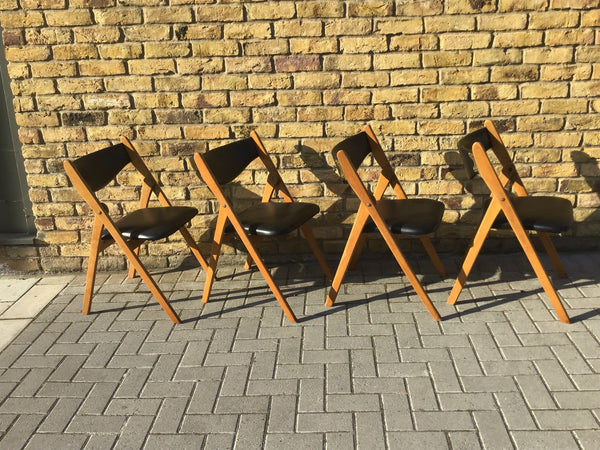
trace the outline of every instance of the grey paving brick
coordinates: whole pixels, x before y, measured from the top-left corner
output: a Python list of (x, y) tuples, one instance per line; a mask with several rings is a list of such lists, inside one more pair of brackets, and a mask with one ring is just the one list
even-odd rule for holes
[(79, 414), (101, 414), (108, 404), (118, 386), (118, 383), (95, 383), (93, 387), (81, 407), (80, 406)]
[(87, 434), (68, 434), (70, 435), (51, 433), (46, 433), (42, 434), (34, 434), (24, 449), (31, 450), (46, 450), (50, 448), (67, 450), (72, 449), (82, 449), (87, 439)]
[(379, 376), (384, 378), (401, 377), (414, 377), (427, 376), (430, 374), (426, 363), (422, 362), (412, 363), (401, 363), (379, 364), (377, 366)]
[(254, 355), (253, 359), (249, 378), (254, 380), (259, 379), (272, 379), (275, 372), (276, 352), (258, 352)]
[(497, 406), (491, 393), (438, 393), (437, 397), (443, 411), (466, 411), (489, 410), (496, 410)]
[(523, 375), (537, 374), (535, 367), (531, 361), (483, 361), (482, 364), (485, 374), (491, 376)]
[(272, 379), (268, 380), (249, 380), (246, 392), (249, 395), (292, 395), (298, 393), (298, 381), (294, 379)]
[(565, 450), (578, 449), (579, 447), (570, 432), (564, 431), (515, 431), (511, 433), (517, 449), (537, 450), (558, 449)]
[(461, 376), (460, 380), (463, 386), (465, 392), (506, 392), (517, 391), (517, 386), (513, 378), (508, 376)]
[(448, 432), (448, 437), (450, 442), (451, 448), (455, 449), (468, 450), (477, 450), (482, 448), (482, 445), (480, 441), (476, 432), (458, 431), (453, 432)]
[(82, 399), (72, 398), (61, 398), (56, 403), (52, 409), (42, 422), (37, 431), (41, 433), (59, 433), (63, 432), (82, 403)]
[(557, 360), (553, 359), (551, 360), (538, 360), (534, 361), (538, 371), (541, 375), (545, 383), (551, 391), (575, 390), (573, 383)]
[(546, 387), (540, 377), (535, 375), (520, 375), (515, 378), (524, 397), (527, 403), (531, 409), (553, 409), (557, 407)]
[(376, 377), (376, 370), (375, 366), (374, 355), (372, 349), (366, 350), (355, 350), (350, 350), (350, 354), (351, 368), (353, 377)]
[(285, 448), (292, 448), (300, 450), (308, 450), (324, 448), (324, 443), (323, 434), (319, 433), (285, 434), (283, 433), (269, 433), (266, 437), (264, 445), (264, 450), (277, 450)]
[[(573, 375), (571, 377), (578, 390), (587, 390), (592, 391), (597, 390), (600, 385), (600, 373), (593, 373), (595, 374)], [(559, 390), (558, 388), (554, 390)]]
[(33, 415), (37, 414), (44, 415), (49, 412), (56, 399), (50, 398), (36, 398), (12, 397), (8, 397), (2, 404), (0, 407), (0, 414), (13, 414), (11, 413), (26, 415)]
[(133, 368), (126, 371), (114, 397), (137, 398), (140, 394), (148, 378), (151, 369), (147, 368)]
[(206, 436), (198, 434), (150, 434), (147, 438), (146, 442), (144, 446), (144, 450), (163, 450), (169, 448), (176, 448), (179, 450), (196, 450), (202, 447)]
[(333, 337), (328, 337), (326, 340), (326, 345), (327, 349), (368, 349), (372, 348), (372, 342), (371, 337), (367, 336), (337, 336)]
[(569, 409), (593, 409), (600, 408), (600, 391), (563, 392), (557, 392), (553, 394), (560, 408)]
[(129, 417), (126, 423), (121, 431), (114, 447), (115, 450), (125, 449), (142, 448), (143, 444), (145, 440), (153, 420), (153, 416), (134, 415), (136, 416)]
[(600, 441), (600, 430), (575, 430), (574, 433), (578, 442), (582, 449), (587, 450), (595, 449)]
[(274, 395), (271, 400), (271, 405), (269, 413), (267, 429), (268, 433), (293, 433), (295, 427), (296, 409), (297, 397), (293, 395)]
[(85, 415), (75, 415), (65, 431), (68, 433), (119, 433), (126, 420), (126, 416)]
[(388, 433), (388, 444), (391, 449), (413, 448), (430, 449), (437, 449), (441, 450), (449, 448), (446, 436), (443, 432), (406, 432), (392, 432)]
[(300, 394), (298, 400), (298, 413), (307, 412), (320, 412), (324, 411), (325, 403), (324, 384), (324, 380), (316, 379), (302, 379), (300, 382)]
[(377, 393), (400, 392), (404, 392), (404, 384), (402, 378), (381, 378), (383, 377), (373, 378), (353, 378), (353, 388), (355, 393)]
[(473, 414), (481, 440), (485, 449), (512, 449), (513, 445), (504, 423), (502, 417), (498, 411), (475, 411)]
[(297, 417), (297, 431), (301, 433), (309, 432), (322, 432), (353, 431), (353, 424), (352, 413), (328, 413), (326, 412), (322, 413), (314, 412), (308, 413), (300, 412)]
[(197, 383), (189, 403), (188, 410), (189, 414), (200, 414), (209, 413), (213, 411), (217, 397), (220, 384), (219, 380), (204, 380)]
[(325, 378), (325, 364), (277, 364), (275, 370), (275, 378), (279, 378), (283, 379), (290, 378), (296, 379), (303, 378)]
[(240, 417), (240, 421), (234, 444), (234, 449), (249, 449), (262, 449), (264, 440), (266, 416), (261, 414), (244, 414)]
[(382, 420), (382, 415), (378, 412), (359, 412), (355, 414), (356, 440), (357, 448), (385, 448), (385, 437)]
[(26, 414), (18, 417), (18, 418), (13, 424), (9, 431), (4, 435), (0, 441), (0, 450), (11, 450), (19, 448), (23, 448), (32, 435), (39, 424), (43, 419), (43, 415), (33, 414)]
[(457, 375), (451, 362), (441, 361), (434, 361), (429, 364), (432, 379), (437, 393), (448, 392), (461, 392), (461, 387)]
[(439, 408), (434, 390), (431, 381), (428, 377), (416, 377), (412, 378), (407, 378), (406, 382), (408, 389), (409, 398), (411, 406), (411, 410), (437, 411)]
[[(264, 414), (268, 413), (269, 405), (269, 396), (256, 396), (234, 397), (228, 397), (220, 396), (217, 400), (215, 411), (218, 414)], [(191, 412), (191, 408), (187, 409)]]
[(378, 364), (385, 363), (396, 363), (400, 361), (398, 349), (396, 345), (395, 336), (374, 336), (372, 339), (374, 348), (375, 356), (375, 360)]
[(541, 429), (550, 430), (562, 430), (585, 429), (598, 429), (599, 424), (598, 423), (590, 411), (582, 410), (570, 410), (563, 409), (554, 411), (548, 410), (533, 411), (534, 416)]
[(379, 396), (375, 394), (328, 394), (326, 397), (326, 412), (357, 412), (380, 411), (381, 407), (380, 403)]
[(188, 398), (167, 398), (162, 401), (161, 406), (152, 426), (151, 433), (176, 433), (178, 430), (188, 403)]
[[(222, 433), (235, 433), (238, 425), (238, 415), (232, 414), (204, 414), (200, 415), (194, 414), (188, 414), (183, 417), (180, 430), (181, 433), (201, 434)], [(154, 427), (153, 428), (152, 432), (155, 432)]]
[(48, 378), (48, 381), (70, 381), (80, 369), (85, 362), (88, 358), (82, 355), (67, 355), (56, 368)]
[(108, 450), (112, 449), (117, 437), (117, 434), (92, 434), (85, 445), (84, 450)]

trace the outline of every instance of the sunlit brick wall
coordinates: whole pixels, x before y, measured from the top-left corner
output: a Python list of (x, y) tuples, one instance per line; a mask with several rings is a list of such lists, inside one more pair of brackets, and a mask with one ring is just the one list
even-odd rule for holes
[[(491, 118), (498, 124), (507, 145), (516, 151), (516, 161), (528, 189), (534, 193), (558, 193), (574, 202), (577, 227), (556, 242), (560, 248), (596, 247), (599, 233), (600, 77), (600, 13), (599, 0), (424, 0), (370, 1), (70, 0), (0, 0), (0, 19), (23, 152), (39, 238), (39, 266), (45, 270), (80, 270), (86, 263), (91, 221), (90, 212), (70, 185), (62, 168), (63, 159), (77, 157), (115, 142), (124, 134), (137, 144), (175, 204), (198, 206), (200, 212), (190, 228), (207, 255), (216, 205), (194, 171), (190, 156), (257, 130), (297, 199), (319, 203), (323, 213), (315, 222), (315, 232), (327, 254), (340, 254), (357, 202), (335, 169), (329, 150), (338, 141), (372, 124), (408, 193), (441, 199), (446, 205), (445, 222), (434, 239), (439, 250), (463, 250), (479, 219), (485, 191), (480, 181), (466, 181), (456, 150), (456, 139)], [(138, 178), (127, 172), (107, 191), (105, 199), (115, 215), (136, 207)], [(175, 265), (187, 254), (181, 241), (151, 244), (144, 252), (151, 266)], [(243, 177), (232, 192), (237, 202), (245, 203), (258, 194), (265, 174), (257, 170)], [(298, 253), (307, 251), (301, 239), (294, 235), (285, 241), (264, 241), (265, 252)], [(104, 268), (122, 268), (125, 260), (114, 250), (100, 261)], [(377, 239), (370, 241), (372, 251), (383, 248)]]

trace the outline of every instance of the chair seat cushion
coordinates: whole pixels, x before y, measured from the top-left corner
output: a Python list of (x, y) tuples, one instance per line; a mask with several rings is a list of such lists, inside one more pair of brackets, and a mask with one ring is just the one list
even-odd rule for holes
[[(115, 224), (123, 236), (128, 239), (157, 240), (165, 238), (174, 233), (181, 228), (195, 216), (198, 212), (197, 208), (189, 207), (181, 207), (174, 206), (170, 207), (143, 208), (132, 212), (119, 219)], [(102, 239), (109, 239), (110, 235), (107, 230), (103, 231)]]
[[(444, 210), (444, 206), (441, 202), (430, 199), (384, 199), (377, 202), (377, 209), (391, 232), (396, 234), (417, 235), (422, 235), (432, 233), (437, 229), (441, 222)], [(376, 231), (377, 227), (370, 217), (369, 218), (362, 232), (368, 233)]]
[[(558, 197), (542, 196), (527, 196), (525, 197), (512, 197), (511, 200), (515, 210), (526, 230), (532, 230), (553, 233), (559, 233), (567, 231), (573, 225), (573, 208), (571, 202), (566, 199)], [(493, 225), (493, 228), (500, 229), (509, 229), (511, 228), (504, 214), (501, 211)]]
[[(319, 212), (319, 208), (316, 204), (296, 202), (290, 203), (277, 203), (265, 202), (253, 206), (237, 214), (237, 216), (247, 234), (261, 236), (276, 236), (288, 233), (300, 227)], [(233, 226), (229, 223), (225, 231), (229, 233), (234, 231)]]

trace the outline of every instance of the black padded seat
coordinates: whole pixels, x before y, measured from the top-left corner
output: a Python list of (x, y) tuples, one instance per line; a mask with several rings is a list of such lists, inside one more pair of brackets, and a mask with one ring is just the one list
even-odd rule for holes
[[(320, 208), (315, 204), (303, 203), (299, 202), (283, 203), (264, 202), (253, 206), (237, 214), (237, 217), (247, 234), (268, 237), (286, 234), (298, 228), (320, 212)], [(233, 226), (229, 223), (226, 232), (234, 232)]]
[[(541, 232), (556, 233), (560, 233), (568, 231), (571, 227), (573, 223), (573, 208), (571, 202), (566, 199), (558, 197), (540, 196), (529, 196), (525, 197), (511, 197), (511, 201), (514, 206), (515, 211), (519, 217), (523, 226), (527, 230), (533, 230)], [(493, 225), (493, 228), (500, 229), (512, 229), (504, 214), (500, 212)]]
[[(198, 210), (193, 207), (181, 207), (171, 206), (167, 207), (144, 208), (131, 212), (115, 222), (116, 227), (118, 228), (122, 236), (128, 239), (139, 239), (152, 241), (166, 238), (181, 228), (194, 217), (198, 214)], [(109, 232), (105, 229), (102, 235), (102, 239), (108, 239), (111, 237)]]
[[(440, 225), (444, 211), (444, 206), (441, 202), (430, 199), (383, 199), (377, 202), (377, 208), (388, 229), (394, 234), (419, 235), (423, 235), (433, 233)], [(377, 232), (377, 228), (370, 216), (362, 231), (365, 233)]]

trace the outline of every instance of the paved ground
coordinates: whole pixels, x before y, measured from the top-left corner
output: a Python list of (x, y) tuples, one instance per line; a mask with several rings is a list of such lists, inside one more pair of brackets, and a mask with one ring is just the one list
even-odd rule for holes
[[(482, 255), (455, 309), (445, 304), (453, 279), (440, 280), (424, 260), (411, 259), (416, 270), (424, 273), (423, 284), (446, 321), (434, 323), (391, 260), (363, 262), (346, 281), (334, 308), (323, 307), (328, 285), (316, 266), (290, 262), (274, 271), (301, 322), (289, 324), (258, 273), (229, 268), (221, 271), (210, 304), (200, 303), (204, 274), (196, 269), (167, 272), (157, 277), (185, 322), (174, 326), (138, 280), (127, 280), (124, 273), (100, 275), (92, 315), (80, 315), (84, 275), (22, 279), (0, 276), (1, 339), (5, 341), (0, 357), (0, 449), (138, 449), (194, 448), (345, 449), (453, 448), (598, 449), (600, 433), (600, 254), (579, 253), (562, 255), (571, 278), (554, 280), (574, 324), (560, 324), (522, 255), (497, 256)], [(450, 272), (456, 275), (459, 258), (445, 258)]]

